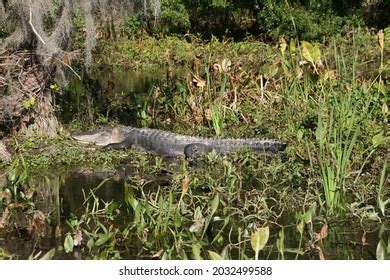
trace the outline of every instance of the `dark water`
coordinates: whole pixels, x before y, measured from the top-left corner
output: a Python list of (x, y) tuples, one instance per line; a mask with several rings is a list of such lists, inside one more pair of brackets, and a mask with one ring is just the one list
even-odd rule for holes
[[(37, 175), (26, 183), (26, 187), (30, 189), (34, 194), (31, 198), (26, 201), (19, 201), (26, 205), (32, 204), (36, 206), (32, 212), (27, 211), (13, 214), (11, 218), (12, 224), (8, 227), (14, 229), (8, 232), (0, 228), (0, 247), (18, 259), (25, 259), (33, 256), (41, 251), (44, 253), (55, 247), (62, 246), (63, 239), (56, 231), (65, 232), (70, 231), (66, 221), (71, 217), (80, 217), (84, 212), (86, 207), (86, 203), (92, 203), (93, 201), (90, 196), (92, 192), (102, 202), (107, 202), (114, 201), (120, 204), (123, 202), (123, 197), (124, 184), (116, 179), (112, 171), (108, 172), (99, 172), (93, 173), (92, 172), (72, 172), (67, 175), (56, 176), (52, 174), (41, 175)], [(37, 212), (41, 212), (47, 218), (44, 224), (39, 226), (39, 230), (34, 230), (31, 225), (32, 217)], [(54, 257), (60, 259), (73, 259), (77, 258), (77, 249), (75, 254), (67, 254), (60, 250)], [(12, 190), (12, 184), (3, 181), (3, 186), (0, 185), (0, 190), (8, 189)]]
[(153, 71), (135, 71), (119, 67), (114, 69), (103, 69), (97, 70), (89, 76), (84, 75), (81, 80), (75, 77), (70, 78), (67, 90), (62, 95), (58, 95), (56, 100), (60, 108), (59, 115), (61, 122), (65, 124), (71, 123), (76, 119), (85, 123), (89, 126), (99, 123), (116, 121), (124, 125), (133, 125), (137, 124), (140, 112), (151, 100), (152, 89), (166, 82), (166, 69), (156, 69)]

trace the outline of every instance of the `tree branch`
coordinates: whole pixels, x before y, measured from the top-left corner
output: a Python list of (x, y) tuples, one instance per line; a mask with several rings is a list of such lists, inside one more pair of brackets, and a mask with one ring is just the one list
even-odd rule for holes
[(38, 38), (45, 46), (46, 43), (45, 42), (39, 34), (35, 28), (32, 22), (32, 13), (31, 0), (29, 2), (29, 24), (31, 27), (34, 33)]

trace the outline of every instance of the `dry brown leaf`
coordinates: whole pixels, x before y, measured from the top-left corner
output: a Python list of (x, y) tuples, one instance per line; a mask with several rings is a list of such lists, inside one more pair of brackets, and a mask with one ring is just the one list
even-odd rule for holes
[(367, 240), (366, 242), (367, 236), (367, 232), (365, 231), (362, 236), (361, 238), (361, 242), (363, 246), (366, 245), (368, 245)]
[(203, 89), (206, 85), (206, 81), (204, 80), (200, 77), (196, 75), (194, 75), (193, 78), (193, 80), (192, 80), (195, 85), (203, 90)]
[(1, 218), (0, 219), (0, 229), (4, 228), (5, 224), (6, 225), (8, 218), (9, 214), (9, 210), (8, 207), (6, 207), (2, 214)]
[(197, 107), (195, 102), (192, 102), (191, 104), (191, 108), (193, 116), (197, 124), (199, 124), (203, 121), (203, 117), (201, 113), (201, 110)]
[(325, 260), (324, 252), (323, 251), (321, 247), (317, 246), (315, 246), (316, 250), (318, 251), (319, 259), (321, 260)]
[(315, 241), (318, 241), (323, 239), (327, 237), (328, 233), (328, 225), (326, 224), (325, 223), (321, 229), (319, 234), (316, 234), (315, 239)]
[(193, 233), (200, 231), (203, 227), (205, 222), (205, 218), (202, 218), (200, 219), (195, 222), (190, 226), (189, 231)]
[(189, 178), (186, 176), (183, 180), (181, 185), (182, 189), (182, 195), (184, 195), (188, 192), (189, 186)]
[(164, 251), (162, 248), (161, 250), (157, 252), (152, 255), (152, 259), (161, 259), (162, 254), (163, 256)]
[(212, 110), (209, 108), (208, 107), (205, 111), (205, 116), (208, 121), (211, 121), (212, 119)]

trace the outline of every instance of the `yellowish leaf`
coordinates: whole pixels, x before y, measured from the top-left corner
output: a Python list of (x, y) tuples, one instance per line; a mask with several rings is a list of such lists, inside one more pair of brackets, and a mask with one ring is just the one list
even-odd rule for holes
[(384, 33), (382, 28), (377, 34), (378, 36), (378, 41), (381, 48), (382, 49), (384, 49), (384, 42), (385, 38)]
[(259, 228), (252, 234), (251, 239), (251, 245), (256, 254), (256, 258), (257, 260), (258, 253), (263, 249), (267, 242), (269, 238), (269, 227), (261, 227), (263, 228)]
[(279, 39), (279, 43), (280, 47), (279, 47), (283, 57), (284, 57), (286, 49), (287, 49), (287, 44), (284, 38), (285, 37), (280, 37)]
[(207, 251), (211, 260), (223, 260), (223, 257), (219, 254), (215, 252), (211, 251), (207, 250), (209, 251)]
[(301, 43), (302, 49), (302, 53), (304, 58), (308, 61), (314, 66), (321, 58), (321, 51), (319, 45), (315, 44), (314, 45), (306, 41), (302, 41)]
[(22, 102), (23, 107), (27, 110), (28, 110), (35, 105), (35, 100), (36, 100), (34, 96), (32, 96), (27, 99), (23, 101)]

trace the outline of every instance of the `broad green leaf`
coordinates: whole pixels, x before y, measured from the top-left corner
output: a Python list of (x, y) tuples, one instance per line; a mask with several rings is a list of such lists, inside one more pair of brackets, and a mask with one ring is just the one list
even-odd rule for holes
[(90, 251), (94, 246), (95, 243), (93, 238), (90, 238), (87, 243), (87, 246)]
[(211, 251), (207, 250), (209, 251), (207, 251), (211, 260), (224, 260), (224, 258), (222, 256), (215, 252)]
[(182, 222), (181, 219), (181, 215), (176, 211), (174, 215), (174, 223), (176, 227), (180, 227), (182, 223), (180, 222)]
[(384, 29), (385, 45), (387, 44), (387, 46), (390, 46), (390, 27), (388, 27)]
[(269, 227), (262, 227), (264, 228), (259, 228), (252, 234), (251, 239), (251, 245), (256, 254), (256, 258), (257, 260), (258, 253), (263, 249), (267, 242), (269, 238)]
[(193, 255), (195, 260), (202, 260), (203, 258), (202, 259), (200, 252), (201, 254), (201, 245), (198, 243), (196, 243), (192, 245), (192, 249)]
[(73, 250), (73, 248), (74, 244), (73, 239), (70, 233), (68, 233), (65, 238), (64, 243), (64, 249), (66, 253), (72, 252)]
[(51, 260), (53, 258), (56, 251), (56, 248), (52, 248), (52, 249), (48, 251), (45, 255), (40, 258), (40, 260)]
[(199, 219), (203, 218), (202, 211), (201, 213), (201, 208), (199, 206), (195, 209), (194, 216), (194, 220), (201, 220)]
[(312, 212), (313, 212), (311, 208), (307, 211), (306, 211), (302, 217), (303, 220), (305, 224), (308, 224), (312, 222)]
[(131, 187), (126, 187), (125, 191), (125, 195), (126, 203), (131, 206), (134, 211), (136, 211), (138, 204), (138, 202), (134, 195), (133, 190)]
[(211, 214), (210, 216), (214, 215), (214, 214), (218, 208), (219, 204), (219, 194), (217, 193), (214, 198), (211, 205)]
[(267, 79), (270, 79), (277, 75), (278, 71), (279, 71), (279, 67), (277, 65), (273, 64), (271, 65), (266, 65), (262, 67), (262, 72), (264, 73), (264, 77)]
[(112, 236), (114, 234), (110, 232), (106, 232), (108, 233), (99, 234), (99, 237), (95, 244), (96, 246), (100, 246), (107, 242)]
[(302, 53), (304, 58), (308, 61), (314, 65), (317, 62), (321, 59), (321, 51), (318, 45), (314, 45), (306, 41), (302, 41), (301, 43), (302, 49)]

